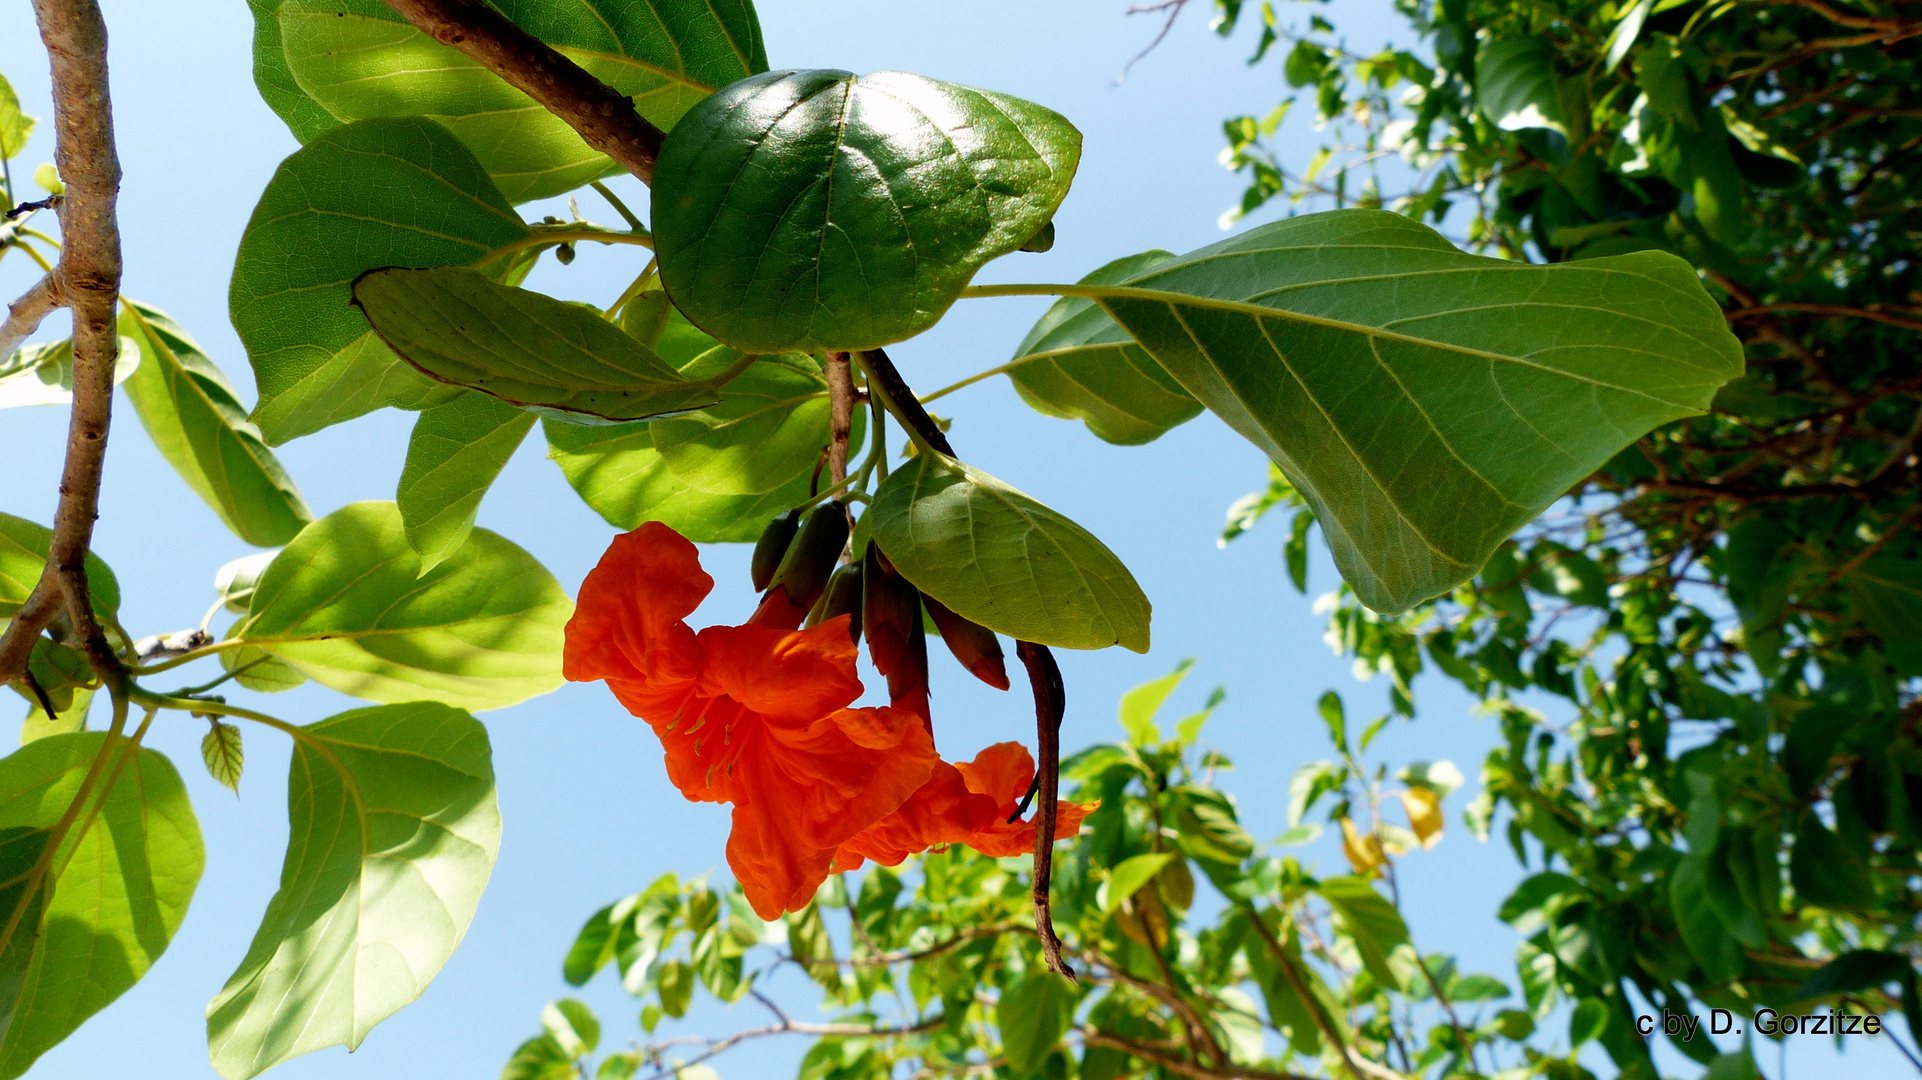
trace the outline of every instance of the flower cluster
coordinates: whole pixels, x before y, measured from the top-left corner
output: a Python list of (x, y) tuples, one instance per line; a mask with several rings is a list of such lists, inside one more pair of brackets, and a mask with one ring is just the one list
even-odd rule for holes
[[(866, 860), (891, 865), (932, 846), (961, 843), (996, 857), (1032, 851), (1036, 826), (1011, 820), (1035, 773), (1031, 756), (1017, 743), (991, 745), (970, 762), (950, 764), (936, 754), (923, 697), (867, 709), (850, 707), (863, 691), (847, 614), (802, 630), (759, 624), (692, 629), (686, 621), (713, 587), (693, 544), (664, 524), (649, 523), (616, 538), (582, 584), (576, 613), (567, 625), (563, 672), (570, 681), (604, 680), (627, 710), (647, 721), (662, 741), (669, 778), (688, 799), (733, 805), (727, 860), (756, 913), (771, 919), (806, 906), (828, 874), (858, 867)], [(1092, 807), (1058, 804), (1056, 838), (1072, 835)]]

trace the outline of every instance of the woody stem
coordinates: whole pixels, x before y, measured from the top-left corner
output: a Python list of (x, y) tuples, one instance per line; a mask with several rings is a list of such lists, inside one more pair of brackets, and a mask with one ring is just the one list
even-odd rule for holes
[(850, 358), (847, 352), (829, 352), (826, 357), (826, 376), (828, 384), (830, 404), (830, 440), (827, 452), (827, 462), (831, 483), (839, 484), (846, 480), (850, 438), (855, 401)]
[(1062, 946), (1052, 924), (1050, 900), (1051, 870), (1058, 808), (1059, 766), (1059, 729), (1065, 710), (1065, 689), (1059, 668), (1048, 648), (1030, 641), (1017, 642), (1017, 654), (1027, 669), (1036, 703), (1038, 766), (1038, 804), (1035, 821), (1033, 893), (1037, 933), (1050, 969), (1073, 980), (1075, 974), (1062, 957)]

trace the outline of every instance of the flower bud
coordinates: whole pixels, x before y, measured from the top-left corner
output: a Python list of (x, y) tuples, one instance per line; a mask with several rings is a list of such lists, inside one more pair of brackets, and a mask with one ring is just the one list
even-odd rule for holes
[(863, 630), (863, 570), (861, 564), (842, 565), (836, 570), (821, 598), (810, 613), (806, 626), (811, 627), (843, 615), (850, 616), (849, 631), (851, 640), (858, 645)]
[(749, 623), (788, 629), (799, 629), (824, 590), (846, 544), (849, 531), (847, 512), (841, 503), (830, 501), (818, 505), (807, 514), (774, 575), (769, 588)]
[(1006, 670), (1001, 647), (993, 632), (953, 612), (930, 596), (923, 594), (922, 602), (950, 651), (963, 666), (982, 681), (999, 690), (1008, 690), (1010, 685)]
[(914, 585), (896, 573), (877, 545), (870, 541), (863, 565), (863, 587), (864, 631), (868, 639), (870, 655), (877, 670), (887, 677), (891, 704), (914, 712), (926, 721), (931, 721), (928, 687), (926, 642), (921, 610), (921, 595)]
[(756, 592), (764, 592), (769, 587), (780, 564), (798, 530), (802, 515), (800, 510), (790, 510), (770, 521), (757, 542), (751, 560), (751, 579)]

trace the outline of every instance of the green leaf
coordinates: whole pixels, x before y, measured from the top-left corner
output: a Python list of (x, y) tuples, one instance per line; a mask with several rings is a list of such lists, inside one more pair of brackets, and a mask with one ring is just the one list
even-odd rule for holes
[(510, 404), (574, 423), (627, 422), (704, 407), (719, 399), (711, 383), (687, 379), (649, 349), (589, 308), (560, 301), (533, 291), (496, 283), (474, 270), (457, 267), (425, 269), (383, 269), (364, 274), (352, 284), (353, 299), (380, 336), (398, 354), (432, 379), (488, 394)]
[(1167, 698), (1180, 683), (1195, 662), (1191, 658), (1182, 660), (1170, 674), (1134, 688), (1123, 694), (1119, 708), (1120, 720), (1131, 744), (1138, 746), (1151, 746), (1162, 741), (1154, 719)]
[(1873, 904), (1875, 890), (1871, 869), (1856, 857), (1842, 838), (1827, 828), (1811, 813), (1805, 812), (1797, 828), (1790, 861), (1791, 881), (1800, 899), (1807, 903), (1842, 911), (1860, 910)]
[[(805, 480), (817, 466), (830, 437), (828, 387), (821, 366), (812, 358), (795, 353), (762, 357), (722, 389), (721, 403), (700, 411), (657, 421), (653, 426), (654, 445), (669, 469), (693, 490), (722, 495), (762, 495)], [(741, 356), (733, 350), (723, 347), (711, 350), (682, 369), (684, 374), (696, 379), (715, 377)], [(855, 410), (849, 446), (859, 448), (866, 432), (863, 410)]]
[(1599, 998), (1585, 997), (1578, 1002), (1569, 1019), (1569, 1044), (1571, 1048), (1579, 1047), (1599, 1037), (1607, 1024), (1608, 1016), (1608, 1004)]
[(652, 423), (592, 427), (545, 420), (542, 425), (549, 444), (549, 455), (582, 500), (612, 526), (628, 531), (648, 521), (661, 521), (697, 543), (754, 542), (771, 519), (808, 498), (806, 474), (765, 495), (733, 496), (696, 491), (673, 474), (655, 449)]
[(1727, 930), (1709, 895), (1707, 853), (1695, 853), (1679, 861), (1669, 878), (1669, 896), (1676, 923), (1683, 940), (1710, 983), (1721, 983), (1740, 977), (1745, 967), (1741, 945)]
[(329, 1045), (358, 1046), (370, 1028), (418, 996), (454, 951), (473, 916), (498, 851), (500, 828), (487, 732), (471, 715), (442, 704), (420, 702), (354, 710), (290, 732), (295, 740), (288, 795), (290, 839), (281, 881), (246, 957), (208, 1009), (209, 1048), (215, 1068), (230, 1080), (242, 1080), (297, 1055)]
[(300, 493), (247, 415), (225, 375), (175, 321), (156, 308), (123, 298), (120, 319), (122, 334), (137, 341), (144, 360), (125, 386), (131, 402), (162, 456), (241, 539), (256, 546), (277, 546), (290, 540), (313, 517)]
[(22, 746), (49, 736), (77, 732), (85, 729), (94, 690), (83, 688), (72, 689), (70, 700), (63, 707), (58, 699), (50, 693), (56, 707), (56, 715), (49, 717), (36, 702), (32, 704), (22, 726), (19, 739)]
[[(23, 151), (36, 123), (35, 118), (24, 116), (16, 93), (7, 79), (0, 74), (0, 159), (12, 158)], [(13, 197), (14, 193), (8, 192), (8, 197)]]
[[(250, 646), (225, 650), (218, 654), (224, 670), (236, 673), (234, 680), (247, 689), (265, 693), (273, 693), (292, 689), (306, 682), (307, 677), (287, 662), (264, 648)], [(229, 640), (245, 629), (246, 623), (242, 620), (231, 627), (227, 636)]]
[(1232, 803), (1219, 791), (1194, 785), (1180, 785), (1170, 790), (1178, 797), (1173, 806), (1173, 817), (1181, 847), (1195, 857), (1220, 863), (1236, 864), (1253, 853), (1255, 841), (1239, 823)]
[[(179, 775), (163, 755), (102, 733), (75, 733), (41, 738), (0, 761), (0, 910), (11, 916), (23, 898), (32, 904), (0, 952), (0, 1077), (19, 1077), (41, 1055), (134, 985), (165, 950), (186, 912), (205, 863), (201, 835)], [(88, 811), (75, 821), (90, 822), (83, 831), (54, 831), (101, 753), (112, 755)], [(62, 868), (50, 888), (33, 888), (33, 867), (50, 841), (59, 845), (50, 866)]]
[(1475, 64), (1476, 98), (1483, 115), (1504, 131), (1545, 128), (1563, 132), (1563, 119), (1553, 66), (1555, 52), (1550, 43), (1538, 37), (1484, 42), (1477, 55)]
[(1402, 984), (1388, 964), (1388, 954), (1409, 940), (1409, 933), (1399, 911), (1364, 878), (1345, 875), (1323, 880), (1315, 889), (1336, 913), (1339, 928), (1351, 938), (1364, 964), (1383, 986), (1399, 988)]
[[(67, 404), (71, 402), (74, 359), (70, 338), (54, 342), (24, 346), (0, 362), (0, 408)], [(117, 340), (118, 350), (115, 363), (114, 382), (116, 386), (125, 383), (139, 367), (142, 353), (133, 339), (121, 335)]]
[(516, 1050), (501, 1073), (501, 1080), (579, 1080), (580, 1074), (575, 1062), (552, 1034), (545, 1033), (522, 1043)]
[[(1094, 435), (1113, 444), (1136, 445), (1149, 442), (1201, 412), (1201, 405), (1091, 299), (1065, 296), (1054, 303), (1023, 339), (1006, 369), (1021, 399), (1044, 415), (1083, 420)], [(1168, 251), (1152, 250), (1110, 262), (1080, 280), (1083, 285), (1116, 285), (1175, 257)]]
[(1467, 255), (1424, 226), (1392, 213), (1350, 209), (1281, 220), (1164, 264), (1122, 286), (1052, 288), (1095, 299), (1198, 399), (1270, 455), (1313, 510), (1342, 572), (1365, 604), (1382, 613), (1402, 610), (1471, 578), (1502, 541), (1640, 435), (1665, 421), (1705, 411), (1716, 387), (1742, 372), (1741, 349), (1692, 269), (1674, 256), (1655, 251), (1541, 267)]
[(238, 795), (238, 782), (243, 771), (244, 759), (241, 733), (236, 726), (215, 720), (201, 744), (203, 761), (212, 777)]
[(1010, 1069), (1017, 1077), (1033, 1076), (1039, 1073), (1042, 1064), (1071, 1026), (1077, 1000), (1072, 984), (1050, 971), (1040, 970), (1024, 978), (1017, 986), (1003, 994), (997, 1006), (996, 1019), (1001, 1034), (1003, 1054)]
[(348, 694), (383, 702), (431, 700), (473, 709), (501, 708), (559, 687), (563, 626), (573, 607), (553, 577), (525, 551), (486, 529), (474, 529), (466, 543), (428, 571), (406, 542), (400, 513), (393, 503), (363, 502), (351, 504), (307, 527), (269, 566), (254, 594), (249, 617), (234, 635), (273, 653), (310, 678)]
[[(0, 511), (0, 618), (10, 618), (30, 595), (41, 575), (52, 541), (52, 530), (33, 522)], [(116, 613), (120, 596), (115, 575), (97, 555), (89, 550), (85, 563), (92, 608), (102, 618), (110, 618)]]
[(1348, 749), (1344, 703), (1339, 694), (1332, 689), (1323, 693), (1318, 700), (1317, 707), (1327, 729), (1331, 740), (1335, 747), (1346, 753)]
[(598, 1019), (588, 1004), (572, 998), (564, 998), (548, 1004), (542, 1011), (542, 1025), (560, 1044), (563, 1050), (572, 1058), (580, 1058), (592, 1053), (598, 1045), (601, 1029)]
[(1064, 118), (1020, 99), (893, 71), (858, 77), (843, 70), (772, 72), (734, 82), (697, 105), (666, 139), (653, 182), (653, 223), (664, 286), (678, 308), (695, 324), (731, 346), (753, 353), (867, 349), (903, 340), (935, 324), (984, 262), (1017, 249), (1049, 222), (1067, 191), (1079, 159), (1081, 136)]
[(1152, 880), (1176, 857), (1173, 853), (1162, 852), (1132, 856), (1124, 860), (1110, 871), (1101, 900), (1102, 914), (1110, 914), (1120, 909), (1124, 902)]
[(464, 543), (470, 535), (482, 498), (534, 424), (535, 415), (482, 394), (469, 394), (421, 412), (414, 426), (396, 498), (410, 547), (421, 555), (422, 570), (431, 569)]
[(1922, 624), (1922, 560), (1914, 551), (1900, 552), (1885, 550), (1843, 578), (1853, 610), (1880, 636), (1889, 659), (1903, 673), (1911, 676), (1922, 675), (1922, 643), (1914, 632), (1915, 627)]
[(268, 551), (240, 557), (225, 564), (215, 573), (214, 590), (221, 600), (223, 609), (235, 614), (246, 614), (254, 590), (260, 577), (278, 552)]
[(1072, 521), (977, 469), (938, 455), (920, 454), (889, 476), (878, 489), (868, 515), (873, 519), (872, 537), (899, 572), (922, 591), (965, 618), (997, 632), (1051, 646), (1091, 649), (1117, 644), (1144, 654), (1149, 646), (1150, 604), (1127, 569), (1100, 541)]
[[(618, 170), (609, 159), (587, 147), (567, 124), (463, 54), (424, 35), (383, 5), (365, 0), (253, 0), (256, 28), (255, 71), (264, 95), (303, 142), (342, 122), (378, 117), (428, 116), (447, 127), (470, 148), (514, 202), (559, 194)], [(563, 4), (533, 0), (503, 0), (494, 7), (634, 102), (641, 115), (667, 130), (691, 107), (718, 87), (767, 68), (758, 20), (747, 0), (694, 4), (655, 0), (639, 3), (592, 0)]]
[(230, 313), (256, 373), (260, 396), (253, 418), (273, 445), (388, 405), (418, 409), (453, 396), (394, 357), (350, 302), (350, 284), (365, 271), (383, 267), (465, 265), (530, 233), (467, 149), (430, 119), (366, 120), (329, 131), (283, 161), (261, 196), (241, 240), (230, 291)]

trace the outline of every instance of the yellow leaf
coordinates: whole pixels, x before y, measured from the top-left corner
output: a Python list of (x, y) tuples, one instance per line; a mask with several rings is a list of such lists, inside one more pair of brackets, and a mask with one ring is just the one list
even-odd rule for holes
[(1413, 788), (1400, 792), (1400, 798), (1408, 815), (1411, 827), (1424, 850), (1432, 849), (1442, 838), (1444, 823), (1440, 797), (1436, 792), (1422, 788)]
[(1344, 817), (1341, 822), (1343, 834), (1343, 851), (1356, 874), (1366, 876), (1371, 874), (1386, 862), (1387, 858), (1378, 839), (1372, 835), (1362, 835), (1351, 820)]

